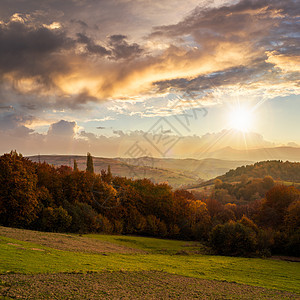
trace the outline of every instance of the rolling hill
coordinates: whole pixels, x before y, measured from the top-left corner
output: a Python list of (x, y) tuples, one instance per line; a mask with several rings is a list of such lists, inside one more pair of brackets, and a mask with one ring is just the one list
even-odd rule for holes
[[(95, 172), (100, 173), (102, 169), (107, 169), (108, 165), (110, 165), (112, 173), (117, 176), (131, 177), (135, 179), (140, 178), (148, 178), (157, 183), (163, 182), (167, 182), (175, 188), (193, 184), (198, 184), (204, 180), (207, 180), (223, 174), (231, 169), (252, 162), (246, 161), (230, 161), (214, 159), (205, 159), (201, 160), (191, 159), (178, 159), (156, 158), (145, 157), (137, 158), (109, 158), (93, 157)], [(73, 161), (76, 160), (80, 170), (85, 170), (86, 166), (86, 156), (41, 155), (39, 156), (29, 156), (30, 159), (35, 162), (44, 161), (55, 166), (65, 165), (73, 167)]]
[(228, 183), (241, 181), (241, 176), (246, 176), (246, 178), (263, 178), (266, 176), (271, 176), (275, 181), (279, 181), (284, 182), (287, 184), (293, 184), (300, 185), (300, 163), (296, 162), (292, 162), (286, 161), (287, 162), (273, 160), (275, 161), (264, 161), (258, 162), (254, 164), (242, 166), (235, 169), (230, 170), (224, 174), (215, 178), (206, 181), (189, 187), (190, 190), (200, 188), (206, 186), (213, 185), (215, 180), (218, 179)]
[(239, 167), (234, 170), (230, 170), (225, 175), (217, 177), (223, 181), (230, 182), (239, 180), (242, 175), (249, 177), (256, 178), (263, 178), (266, 176), (271, 176), (274, 180), (281, 181), (288, 181), (298, 183), (300, 183), (300, 163), (294, 163), (286, 161), (287, 162), (277, 161), (261, 161), (263, 162), (258, 162), (252, 165), (250, 165)]

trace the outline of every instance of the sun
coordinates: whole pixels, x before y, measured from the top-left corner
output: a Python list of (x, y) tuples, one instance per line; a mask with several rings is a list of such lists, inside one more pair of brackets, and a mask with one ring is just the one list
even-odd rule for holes
[(246, 132), (250, 130), (253, 124), (253, 118), (251, 110), (249, 109), (239, 107), (232, 110), (229, 115), (229, 119), (230, 127), (237, 130), (244, 132)]

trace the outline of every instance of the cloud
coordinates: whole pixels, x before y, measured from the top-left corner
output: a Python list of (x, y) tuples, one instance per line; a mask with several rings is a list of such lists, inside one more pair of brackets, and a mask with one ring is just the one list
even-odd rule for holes
[(127, 37), (128, 36), (122, 35), (113, 35), (109, 37), (109, 44), (111, 48), (112, 53), (111, 58), (116, 60), (121, 59), (130, 59), (134, 58), (136, 59), (143, 51), (143, 49), (136, 43), (130, 44), (126, 41)]
[(72, 23), (79, 24), (82, 28), (87, 29), (89, 27), (86, 22), (85, 22), (81, 20), (71, 19), (70, 22)]
[(59, 122), (51, 124), (48, 131), (48, 136), (52, 136), (69, 137), (74, 137), (75, 134), (77, 129), (77, 125), (76, 122), (71, 122), (63, 120), (60, 120)]
[(105, 56), (111, 54), (111, 52), (104, 47), (95, 43), (92, 39), (86, 36), (85, 34), (81, 33), (77, 33), (78, 41), (78, 42), (86, 45), (86, 49), (88, 52), (93, 54), (97, 54), (101, 56)]
[[(213, 7), (206, 5), (197, 7), (181, 21), (172, 25), (156, 26), (150, 36), (151, 41), (164, 39), (166, 46), (160, 50), (143, 50), (149, 39), (140, 40), (140, 42), (129, 42), (126, 34), (112, 34), (100, 39), (83, 18), (79, 22), (71, 18), (69, 23), (81, 25), (85, 32), (76, 33), (73, 28), (60, 20), (49, 20), (46, 27), (39, 22), (36, 15), (17, 14), (7, 22), (1, 22), (1, 40), (3, 58), (2, 71), (6, 78), (19, 93), (36, 93), (42, 100), (55, 92), (57, 100), (52, 102), (53, 105), (77, 109), (91, 102), (103, 101), (105, 99), (129, 99), (134, 96), (145, 97), (157, 93), (165, 93), (171, 90), (182, 93), (203, 92), (203, 98), (215, 87), (227, 87), (236, 83), (264, 82), (266, 73), (276, 68), (284, 73), (299, 71), (294, 65), (292, 52), (297, 38), (292, 34), (297, 28), (295, 17), (297, 8), (293, 1), (250, 1), (242, 0), (235, 4), (230, 3)], [(82, 4), (77, 3), (74, 9), (87, 11)], [(65, 7), (57, 5), (63, 10), (71, 4), (66, 2)], [(282, 76), (277, 70), (277, 77)], [(17, 60), (9, 59), (16, 56)], [(100, 2), (104, 9), (105, 4)]]
[(52, 83), (51, 77), (56, 73), (63, 73), (68, 71), (69, 69), (63, 58), (59, 54), (64, 50), (68, 50), (73, 45), (73, 41), (67, 37), (64, 31), (60, 30), (53, 30), (40, 26), (35, 27), (34, 25), (23, 22), (18, 19), (13, 19), (6, 23), (0, 23), (0, 74), (3, 79), (3, 76), (18, 78), (38, 78), (38, 80), (44, 83)]
[(8, 106), (0, 106), (0, 110), (9, 111), (9, 110), (13, 110), (14, 108), (10, 105)]
[(161, 128), (161, 131), (147, 132), (140, 130), (125, 132), (121, 130), (113, 130), (114, 135), (108, 137), (83, 130), (78, 133), (78, 127), (76, 121), (67, 121), (63, 120), (50, 124), (48, 131), (44, 134), (38, 134), (27, 126), (35, 121), (33, 117), (10, 114), (5, 117), (0, 119), (0, 139), (7, 141), (0, 145), (0, 152), (7, 152), (12, 149), (16, 149), (26, 155), (31, 155), (39, 153), (44, 154), (79, 154), (83, 155), (88, 151), (92, 153), (96, 156), (117, 157), (132, 157), (133, 153), (137, 156), (142, 156), (149, 155), (160, 158), (161, 154), (157, 149), (164, 147), (164, 143), (168, 141), (176, 141), (166, 154), (167, 157), (192, 157), (196, 158), (205, 157), (209, 157), (210, 153), (229, 146), (236, 149), (245, 149), (245, 139), (247, 143), (247, 149), (262, 148), (275, 146), (275, 144), (267, 141), (260, 135), (256, 133), (248, 133), (244, 134), (233, 130), (224, 130), (220, 132), (206, 134), (202, 136), (179, 136), (171, 130)]
[(121, 137), (125, 136), (124, 132), (121, 130), (114, 130), (113, 133), (120, 136)]
[(275, 51), (273, 51), (268, 53), (268, 57), (267, 62), (272, 64), (276, 67), (280, 69), (284, 72), (295, 72), (299, 73), (300, 71), (300, 55), (291, 55), (279, 54)]
[[(0, 6), (0, 102), (2, 107), (13, 106), (18, 111), (24, 111), (38, 119), (48, 110), (57, 111), (73, 111), (80, 116), (85, 115), (92, 103), (117, 100), (130, 104), (127, 110), (123, 107), (110, 113), (149, 116), (167, 115), (171, 113), (168, 102), (160, 99), (171, 93), (190, 101), (200, 100), (202, 104), (230, 100), (237, 91), (245, 96), (267, 99), (299, 93), (299, 63), (298, 48), (299, 38), (296, 33), (300, 31), (298, 20), (299, 8), (295, 0), (279, 0), (204, 1), (200, 3), (194, 0), (182, 1), (113, 1), (45, 1), (41, 2), (16, 0), (12, 1), (2, 0)], [(150, 109), (147, 101), (152, 97), (158, 99), (156, 104)], [(140, 104), (131, 104), (138, 99)], [(59, 118), (64, 118), (63, 113)]]
[[(33, 130), (27, 127), (27, 126), (31, 124), (35, 119), (33, 116), (23, 116), (23, 115), (13, 112), (11, 113), (5, 114), (0, 116), (0, 131), (9, 135), (17, 137), (26, 138), (32, 133), (34, 132)], [(1, 139), (4, 140), (5, 142), (5, 139)]]

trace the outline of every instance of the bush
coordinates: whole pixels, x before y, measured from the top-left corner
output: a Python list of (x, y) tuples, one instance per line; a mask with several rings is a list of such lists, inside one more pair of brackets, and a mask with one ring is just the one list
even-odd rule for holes
[(165, 237), (168, 233), (167, 227), (164, 221), (160, 221), (158, 225), (158, 233), (160, 237)]
[(158, 234), (159, 224), (160, 220), (156, 217), (154, 215), (150, 215), (146, 217), (146, 222), (145, 233), (148, 235), (152, 236), (156, 236)]
[(50, 207), (43, 209), (42, 216), (42, 229), (46, 231), (63, 232), (67, 232), (71, 224), (72, 220), (72, 218), (64, 208), (60, 206), (59, 208), (54, 208)]
[(212, 247), (216, 250), (218, 254), (225, 255), (239, 256), (248, 255), (255, 252), (257, 245), (256, 235), (254, 231), (240, 223), (230, 221), (223, 225), (218, 225), (214, 227), (210, 235), (210, 243)]
[(114, 229), (114, 225), (111, 223), (109, 219), (104, 216), (100, 214), (99, 214), (97, 219), (100, 225), (99, 231), (104, 233), (109, 234), (113, 233)]
[(300, 255), (300, 229), (297, 230), (299, 231), (297, 231), (289, 237), (288, 242), (286, 248), (286, 252), (288, 255), (295, 256), (299, 257)]

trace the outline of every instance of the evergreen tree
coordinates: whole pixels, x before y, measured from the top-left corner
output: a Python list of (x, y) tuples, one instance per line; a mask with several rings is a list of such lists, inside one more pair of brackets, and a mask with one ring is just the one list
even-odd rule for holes
[(74, 169), (73, 167), (74, 171), (79, 171), (77, 162), (78, 161), (74, 160)]
[(88, 151), (87, 156), (87, 166), (86, 171), (92, 173), (94, 173), (93, 159), (90, 153)]

